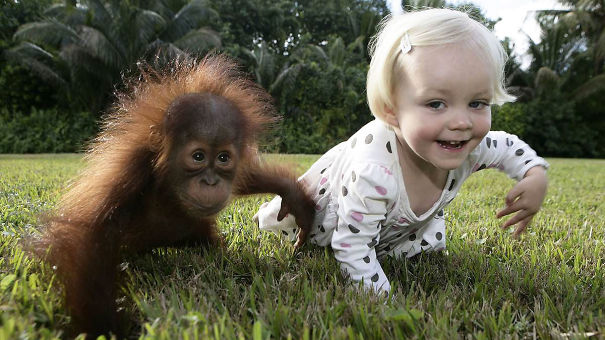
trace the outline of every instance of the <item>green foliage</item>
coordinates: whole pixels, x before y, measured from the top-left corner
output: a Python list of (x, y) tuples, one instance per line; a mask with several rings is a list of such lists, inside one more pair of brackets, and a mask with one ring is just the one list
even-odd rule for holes
[(95, 118), (92, 114), (85, 112), (78, 114), (67, 114), (56, 109), (49, 109), (45, 110), (33, 109), (30, 114), (26, 115), (19, 113), (11, 113), (6, 110), (0, 111), (0, 153), (44, 153), (67, 152), (80, 152), (85, 142), (95, 134), (97, 126)]
[[(495, 123), (500, 124), (505, 116), (511, 115), (510, 120), (516, 120), (523, 125), (523, 132), (520, 136), (542, 155), (569, 157), (604, 157), (605, 129), (602, 117), (605, 112), (602, 102), (605, 86), (604, 75), (591, 76), (594, 64), (586, 54), (585, 41), (582, 37), (573, 37), (564, 22), (560, 24), (541, 18), (540, 22), (544, 32), (540, 44), (531, 43), (529, 53), (534, 57), (529, 71), (516, 71), (511, 80), (514, 92), (519, 95), (519, 103), (507, 104), (516, 108), (512, 113), (510, 109), (505, 109), (502, 115), (495, 115)], [(519, 111), (523, 112), (521, 119), (517, 119)]]
[[(602, 90), (594, 92), (591, 96), (576, 102), (574, 112), (576, 115), (580, 115), (579, 121), (585, 128), (585, 130), (591, 130), (588, 135), (583, 136), (583, 141), (589, 142), (585, 144), (594, 146), (594, 153), (591, 154), (585, 153), (586, 157), (605, 158), (605, 118), (605, 105), (603, 105), (603, 98), (605, 98), (605, 89), (600, 89)], [(573, 155), (573, 157), (577, 157), (577, 155)]]
[(3, 0), (0, 4), (0, 50), (5, 48), (11, 44), (12, 36), (19, 26), (25, 23), (39, 19), (42, 13), (53, 1), (49, 0), (22, 1), (8, 0)]
[(282, 108), (285, 112), (283, 125), (281, 131), (281, 152), (300, 153), (321, 153), (338, 143), (342, 142), (372, 118), (365, 102), (364, 92), (365, 84), (365, 70), (360, 67), (349, 67), (344, 69), (330, 63), (317, 63), (313, 62), (304, 66), (298, 81), (296, 88), (282, 98)]
[[(367, 44), (376, 31), (376, 24), (387, 14), (386, 1), (348, 0), (152, 0), (116, 1), (112, 0), (16, 1), (3, 1), (0, 17), (0, 49), (9, 49), (0, 59), (0, 109), (27, 114), (31, 108), (46, 110), (52, 107), (77, 116), (83, 111), (89, 111), (98, 117), (107, 107), (113, 90), (123, 88), (122, 77), (137, 77), (136, 61), (144, 59), (160, 67), (178, 55), (187, 53), (199, 56), (214, 48), (235, 57), (249, 74), (275, 98), (275, 103), (284, 119), (268, 149), (283, 152), (321, 153), (349, 136), (372, 118), (365, 102), (365, 78), (369, 60)], [(602, 100), (605, 81), (603, 70), (605, 59), (603, 8), (600, 0), (561, 0), (568, 6), (564, 9), (539, 11), (537, 16), (542, 32), (540, 43), (531, 41), (527, 53), (532, 59), (529, 69), (524, 70), (513, 54), (506, 67), (506, 82), (512, 93), (518, 96), (518, 102), (494, 109), (493, 128), (506, 130), (526, 139), (543, 155), (578, 157), (605, 157), (605, 131)], [(409, 10), (429, 6), (458, 8), (491, 28), (498, 22), (486, 18), (479, 7), (468, 2), (454, 6), (442, 0), (415, 0), (404, 2)], [(7, 56), (27, 67), (6, 64)], [(504, 48), (511, 54), (511, 40), (504, 40)]]
[(6, 109), (11, 112), (25, 112), (29, 111), (31, 107), (42, 108), (47, 108), (56, 105), (55, 93), (53, 88), (26, 69), (15, 64), (8, 63), (5, 57), (5, 50), (15, 45), (12, 36), (20, 25), (39, 19), (43, 11), (51, 2), (51, 0), (23, 1), (5, 0), (0, 6), (0, 110)]
[(519, 136), (523, 136), (526, 129), (526, 120), (527, 122), (526, 114), (523, 109), (523, 105), (515, 103), (507, 103), (501, 106), (492, 106), (492, 125), (491, 130), (500, 131), (505, 131)]
[(551, 89), (551, 91), (546, 91), (540, 96), (526, 102), (508, 103), (492, 109), (492, 130), (503, 130), (518, 135), (541, 155), (550, 155), (560, 157), (576, 157), (601, 158), (605, 156), (605, 123), (602, 118), (605, 113), (601, 98), (605, 95), (605, 91), (600, 91), (580, 101), (576, 101), (569, 99), (557, 89)]
[(602, 139), (598, 131), (587, 122), (582, 121), (575, 109), (575, 103), (563, 99), (551, 98), (545, 99), (539, 98), (528, 103), (520, 105), (526, 116), (526, 126), (532, 126), (522, 136), (523, 140), (532, 146), (540, 154), (567, 157), (576, 157), (580, 156), (591, 157), (597, 156), (598, 141)]
[[(209, 6), (218, 12), (220, 17), (220, 34), (228, 51), (235, 56), (241, 56), (240, 48), (251, 50), (262, 41), (278, 52), (280, 55), (285, 51), (289, 50), (296, 45), (300, 22), (296, 19), (291, 11), (293, 1), (277, 0), (208, 0)], [(287, 40), (290, 44), (285, 44)]]
[[(550, 164), (548, 193), (542, 209), (520, 240), (511, 239), (510, 230), (502, 230), (495, 216), (513, 182), (497, 171), (485, 170), (472, 176), (446, 211), (448, 252), (424, 254), (411, 259), (383, 259), (382, 265), (394, 288), (392, 299), (387, 300), (361, 291), (342, 278), (331, 250), (310, 245), (295, 253), (291, 244), (278, 235), (260, 231), (251, 217), (270, 196), (255, 196), (236, 200), (219, 215), (218, 223), (225, 239), (224, 249), (162, 248), (147, 254), (129, 258), (123, 264), (120, 305), (132, 316), (132, 339), (426, 339), (586, 339), (597, 338), (605, 333), (604, 301), (605, 291), (605, 231), (604, 212), (605, 161), (548, 159)], [(37, 213), (50, 209), (60, 197), (61, 191), (82, 165), (78, 155), (0, 156), (0, 339), (64, 339), (69, 320), (61, 301), (61, 290), (51, 267), (23, 252), (24, 239), (35, 227)], [(293, 163), (301, 173), (318, 157), (279, 155), (269, 159)]]
[(0, 63), (0, 110), (4, 109), (10, 112), (27, 112), (33, 107), (40, 109), (45, 109), (57, 105), (54, 89), (46, 83), (42, 81), (34, 75), (28, 70), (18, 65), (5, 63)]
[(572, 157), (605, 157), (605, 125), (602, 118), (605, 113), (602, 100), (605, 87), (605, 76), (603, 72), (604, 56), (600, 51), (605, 51), (605, 25), (602, 19), (604, 14), (601, 0), (565, 0), (566, 9), (539, 11), (537, 18), (542, 30), (540, 43), (530, 41), (528, 53), (533, 59), (528, 71), (516, 70), (509, 76), (508, 81), (515, 94), (519, 95), (519, 109), (524, 112), (525, 122), (525, 133), (521, 136), (539, 152), (546, 155)]
[(592, 62), (592, 75), (602, 74), (605, 69), (605, 19), (605, 7), (602, 0), (558, 0), (565, 5), (565, 9), (557, 10), (549, 10), (541, 11), (541, 15), (550, 20), (555, 16), (558, 20), (558, 25), (563, 26), (567, 28), (568, 40), (571, 37), (580, 38), (585, 41), (584, 48), (584, 54), (589, 55)]
[(98, 114), (106, 107), (115, 87), (119, 87), (122, 73), (135, 73), (136, 61), (147, 60), (163, 67), (166, 62), (184, 54), (202, 55), (212, 48), (220, 46), (220, 38), (211, 28), (203, 26), (216, 20), (216, 13), (199, 0), (177, 0), (167, 3), (159, 0), (142, 2), (146, 7), (140, 6), (134, 1), (83, 0), (54, 5), (47, 8), (44, 19), (21, 25), (13, 37), (21, 43), (10, 49), (7, 55), (56, 87), (62, 102), (74, 112), (85, 110)]

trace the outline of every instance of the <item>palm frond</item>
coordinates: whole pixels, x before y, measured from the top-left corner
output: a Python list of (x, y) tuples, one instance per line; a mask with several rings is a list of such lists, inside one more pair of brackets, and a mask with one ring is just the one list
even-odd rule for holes
[(53, 63), (54, 57), (51, 53), (36, 45), (28, 42), (23, 42), (18, 45), (4, 52), (8, 60), (21, 64), (42, 79), (56, 86), (61, 87), (66, 86), (66, 80), (50, 66)]
[(90, 17), (91, 17), (93, 26), (98, 27), (102, 27), (106, 25), (112, 21), (112, 17), (111, 14), (105, 6), (102, 1), (98, 0), (89, 0), (87, 1)]
[[(71, 83), (76, 89), (80, 87), (83, 89), (88, 85), (89, 87), (94, 88), (98, 91), (101, 90), (107, 86), (111, 87), (112, 83), (117, 77), (98, 59), (91, 55), (87, 49), (81, 46), (71, 45), (61, 50), (60, 56), (68, 65), (71, 73), (70, 75), (72, 79)], [(119, 70), (114, 71), (119, 73)]]
[(180, 39), (174, 42), (174, 45), (180, 49), (198, 54), (202, 55), (201, 54), (210, 50), (214, 48), (220, 48), (222, 43), (220, 36), (217, 32), (209, 28), (201, 28), (197, 30), (192, 30)]
[(605, 10), (605, 3), (601, 0), (579, 0), (578, 4), (578, 8), (589, 11), (595, 11), (600, 8), (601, 10)]
[(368, 12), (363, 13), (361, 19), (360, 36), (364, 36), (367, 38), (369, 38), (375, 34), (378, 21), (380, 20), (380, 16), (372, 12), (368, 11)]
[(411, 10), (415, 10), (429, 7), (436, 8), (444, 8), (446, 3), (445, 0), (412, 0), (410, 1), (406, 1), (405, 9), (406, 11)]
[(595, 54), (597, 59), (605, 59), (605, 30), (603, 30), (600, 35), (597, 41), (595, 48)]
[(112, 68), (116, 69), (120, 69), (125, 62), (125, 58), (113, 45), (101, 31), (89, 26), (83, 26), (81, 30), (80, 36), (82, 40), (82, 46), (90, 50), (92, 55), (100, 59), (103, 63)]
[(366, 37), (362, 35), (363, 36), (358, 36), (354, 41), (347, 46), (347, 50), (350, 52), (353, 52), (357, 50), (361, 52), (361, 53), (365, 55), (365, 43)]
[(14, 60), (18, 61), (18, 58), (23, 57), (28, 57), (35, 58), (41, 60), (51, 61), (54, 57), (52, 53), (43, 49), (39, 46), (35, 44), (28, 42), (22, 42), (14, 47), (8, 50), (9, 51), (16, 54)]
[(48, 20), (44, 21), (28, 23), (21, 26), (14, 35), (14, 38), (21, 41), (29, 41), (39, 45), (51, 46), (58, 47), (62, 44), (69, 43), (75, 43), (79, 41), (79, 37), (76, 31), (72, 28), (55, 20)]
[(600, 74), (590, 79), (574, 91), (573, 95), (576, 100), (582, 100), (599, 91), (605, 90), (605, 74)]
[(262, 42), (260, 45), (254, 48), (254, 54), (256, 57), (256, 61), (255, 74), (258, 82), (267, 90), (273, 82), (275, 77), (276, 63), (276, 59), (273, 51), (269, 48), (265, 42)]
[(241, 50), (243, 53), (245, 55), (253, 61), (256, 66), (258, 63), (256, 59), (257, 56), (256, 55), (253, 50), (248, 50), (250, 49), (244, 48), (242, 46)]
[(135, 27), (139, 42), (145, 44), (151, 41), (153, 41), (160, 31), (161, 32), (166, 27), (167, 23), (165, 19), (157, 13), (149, 10), (139, 10), (135, 17)]
[(318, 58), (322, 62), (329, 62), (330, 59), (328, 55), (324, 50), (322, 47), (315, 45), (308, 45), (307, 48), (310, 53), (314, 56)]
[(83, 7), (79, 7), (67, 4), (54, 4), (47, 9), (44, 13), (45, 17), (54, 19), (65, 24), (69, 26), (75, 26), (84, 24), (86, 22), (88, 10)]
[(328, 45), (328, 55), (331, 63), (340, 66), (342, 66), (344, 63), (346, 52), (344, 41), (341, 37), (337, 37), (337, 38), (332, 40)]
[(213, 19), (218, 17), (218, 13), (199, 0), (194, 0), (181, 8), (172, 18), (168, 18), (168, 23), (164, 31), (161, 36), (162, 39), (168, 41), (175, 41), (181, 38), (191, 30), (199, 27), (204, 24), (208, 23)]
[(182, 50), (175, 45), (158, 39), (148, 45), (148, 49), (145, 54), (146, 54), (146, 60), (156, 69), (161, 69), (168, 65), (175, 60), (184, 57), (188, 56), (188, 53)]
[(273, 83), (269, 86), (268, 92), (274, 95), (284, 90), (288, 90), (292, 88), (296, 83), (296, 79), (302, 68), (303, 64), (296, 64), (290, 66), (286, 64), (276, 78)]
[(347, 11), (347, 20), (349, 24), (353, 36), (359, 36), (360, 34), (360, 23), (359, 21), (352, 11)]

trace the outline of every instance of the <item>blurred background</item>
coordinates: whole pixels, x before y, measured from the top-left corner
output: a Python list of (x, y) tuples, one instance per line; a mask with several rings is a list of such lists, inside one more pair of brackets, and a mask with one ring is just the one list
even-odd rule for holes
[(111, 106), (115, 92), (124, 88), (124, 80), (138, 76), (137, 62), (143, 61), (159, 67), (180, 55), (203, 56), (210, 51), (224, 52), (236, 58), (246, 72), (272, 95), (283, 120), (266, 142), (265, 151), (284, 153), (322, 153), (347, 137), (373, 118), (366, 104), (365, 79), (369, 61), (367, 46), (380, 20), (388, 13), (425, 7), (451, 7), (463, 10), (495, 31), (510, 57), (506, 70), (506, 82), (510, 92), (517, 96), (517, 101), (493, 108), (492, 128), (517, 134), (545, 157), (605, 158), (605, 0), (475, 1), (440, 1), (290, 0), (0, 0), (0, 153), (41, 153), (80, 152), (98, 129), (98, 122)]

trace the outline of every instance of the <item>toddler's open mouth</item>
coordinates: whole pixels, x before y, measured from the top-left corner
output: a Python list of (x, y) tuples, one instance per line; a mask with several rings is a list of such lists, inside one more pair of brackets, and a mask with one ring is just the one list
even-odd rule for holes
[(443, 148), (448, 149), (461, 149), (468, 141), (469, 140), (461, 141), (441, 141), (437, 140), (438, 144)]

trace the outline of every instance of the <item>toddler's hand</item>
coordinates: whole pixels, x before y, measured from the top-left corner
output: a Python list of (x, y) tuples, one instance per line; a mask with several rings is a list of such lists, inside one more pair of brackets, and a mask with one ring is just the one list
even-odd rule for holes
[(545, 196), (548, 182), (546, 175), (546, 170), (541, 166), (536, 166), (527, 171), (523, 179), (516, 184), (508, 193), (505, 200), (506, 206), (497, 213), (498, 218), (517, 212), (519, 212), (503, 223), (502, 228), (506, 228), (513, 225), (518, 224), (512, 236), (517, 238), (526, 228), (537, 212), (539, 211)]

